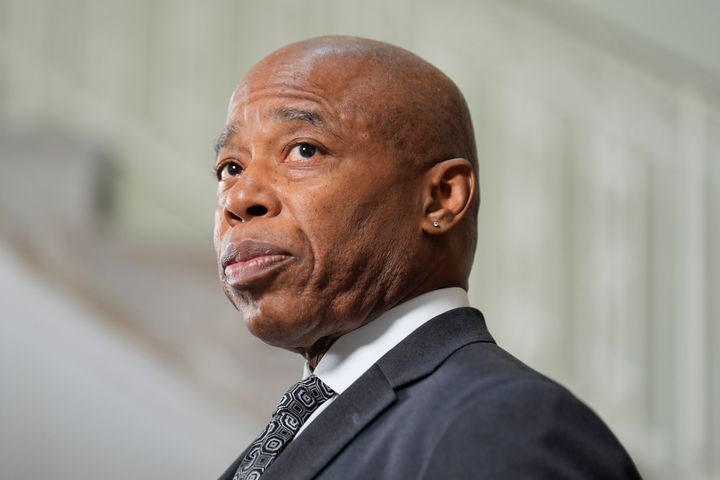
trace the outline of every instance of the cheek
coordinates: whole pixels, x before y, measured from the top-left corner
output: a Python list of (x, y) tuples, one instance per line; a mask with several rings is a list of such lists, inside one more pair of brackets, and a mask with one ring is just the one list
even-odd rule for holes
[(345, 198), (339, 200), (329, 201), (320, 205), (309, 206), (304, 212), (303, 220), (307, 227), (306, 234), (314, 254), (318, 268), (331, 268), (335, 269), (343, 265), (348, 266), (368, 258), (371, 253), (375, 253), (380, 247), (382, 230), (385, 223), (380, 210), (382, 202), (377, 198), (359, 198), (349, 199)]
[(373, 259), (381, 260), (391, 257), (390, 252), (407, 243), (414, 230), (412, 218), (418, 214), (416, 195), (410, 189), (387, 177), (368, 176), (367, 171), (354, 171), (350, 174), (338, 175), (321, 185), (316, 185), (309, 194), (295, 197), (292, 210), (299, 226), (307, 240), (314, 256), (314, 268), (319, 270), (317, 274), (337, 274), (344, 268), (359, 267), (364, 263), (373, 263)]

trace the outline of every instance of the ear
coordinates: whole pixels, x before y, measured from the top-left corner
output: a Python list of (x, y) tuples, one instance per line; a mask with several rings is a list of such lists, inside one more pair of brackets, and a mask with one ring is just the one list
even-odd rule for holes
[(455, 158), (440, 162), (431, 168), (425, 175), (423, 189), (423, 199), (424, 213), (421, 226), (424, 232), (431, 235), (436, 235), (445, 233), (452, 229), (466, 214), (474, 198), (476, 186), (475, 172), (470, 162), (463, 158)]

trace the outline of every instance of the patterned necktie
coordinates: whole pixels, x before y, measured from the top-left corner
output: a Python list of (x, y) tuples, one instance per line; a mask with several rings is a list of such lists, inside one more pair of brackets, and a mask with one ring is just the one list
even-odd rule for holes
[(289, 389), (283, 396), (274, 412), (268, 425), (258, 438), (249, 448), (235, 474), (232, 480), (257, 480), (272, 462), (295, 435), (304, 423), (320, 405), (333, 396), (334, 392), (317, 377), (312, 375)]

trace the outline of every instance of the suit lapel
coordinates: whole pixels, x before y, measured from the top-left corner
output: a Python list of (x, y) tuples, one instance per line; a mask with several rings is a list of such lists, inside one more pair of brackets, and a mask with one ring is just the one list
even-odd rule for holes
[(354, 383), (311, 423), (296, 440), (292, 441), (263, 474), (262, 480), (283, 479), (308, 479), (313, 477), (328, 463), (368, 424), (396, 400), (395, 392), (377, 366), (373, 366)]
[(482, 314), (479, 310), (469, 307), (463, 307), (448, 311), (432, 319), (421, 326), (381, 358), (376, 364), (387, 378), (391, 386), (395, 389), (428, 375), (432, 372), (454, 352), (468, 344), (482, 342), (495, 343), (487, 328)]
[[(392, 349), (356, 381), (313, 421), (297, 439), (291, 442), (263, 474), (262, 480), (285, 479), (312, 479), (357, 435), (381, 413), (396, 401), (396, 389), (430, 374), (452, 353), (470, 343), (494, 341), (487, 329), (482, 315), (478, 310), (471, 308), (458, 308), (445, 313), (427, 322)], [(244, 452), (219, 479), (231, 480)]]

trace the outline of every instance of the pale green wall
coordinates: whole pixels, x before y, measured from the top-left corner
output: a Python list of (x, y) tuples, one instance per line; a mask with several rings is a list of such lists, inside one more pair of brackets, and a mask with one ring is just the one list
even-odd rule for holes
[(651, 42), (716, 74), (720, 74), (720, 56), (717, 51), (718, 29), (720, 22), (720, 3), (714, 0), (655, 0), (651, 2), (644, 0), (555, 0), (557, 4), (575, 5), (579, 8), (615, 23), (642, 40)]

